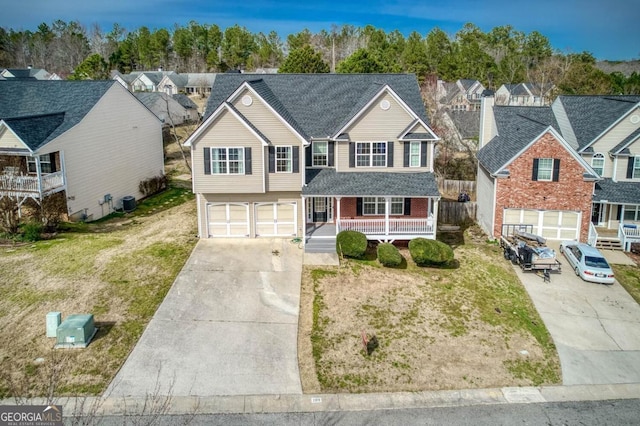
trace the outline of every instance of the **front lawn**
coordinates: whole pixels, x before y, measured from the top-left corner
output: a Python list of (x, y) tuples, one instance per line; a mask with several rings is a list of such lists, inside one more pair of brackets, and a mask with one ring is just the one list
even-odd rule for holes
[[(136, 211), (90, 224), (72, 224), (63, 226), (65, 230), (52, 239), (28, 244), (0, 248), (0, 331), (0, 398), (16, 395), (27, 397), (31, 396), (99, 394), (105, 389), (136, 343), (196, 244), (196, 217), (193, 196), (188, 190), (172, 188), (140, 203)], [(86, 349), (52, 349), (56, 340), (45, 336), (46, 314), (53, 311), (61, 312), (63, 321), (70, 314), (92, 313), (99, 332)]]
[[(299, 339), (300, 367), (304, 391), (309, 393), (330, 392), (373, 392), (479, 388), (552, 384), (560, 383), (560, 364), (554, 344), (527, 293), (514, 272), (511, 264), (505, 261), (499, 248), (480, 239), (473, 240), (467, 232), (464, 240), (455, 246), (456, 267), (450, 269), (420, 268), (415, 265), (406, 249), (401, 250), (406, 260), (406, 268), (384, 268), (371, 261), (346, 260), (341, 267), (306, 267), (303, 274)], [(370, 356), (366, 354), (363, 336), (368, 340), (375, 334), (379, 345)]]

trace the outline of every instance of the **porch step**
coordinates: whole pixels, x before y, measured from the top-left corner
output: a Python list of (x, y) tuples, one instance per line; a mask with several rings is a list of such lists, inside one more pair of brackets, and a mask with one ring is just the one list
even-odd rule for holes
[(623, 250), (622, 244), (620, 239), (612, 237), (598, 237), (596, 244), (596, 248), (600, 249), (611, 250)]
[(305, 252), (312, 253), (336, 253), (336, 238), (311, 238), (306, 240), (305, 247)]

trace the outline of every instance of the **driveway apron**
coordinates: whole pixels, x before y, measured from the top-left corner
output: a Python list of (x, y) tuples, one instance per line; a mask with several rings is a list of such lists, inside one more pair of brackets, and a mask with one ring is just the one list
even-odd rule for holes
[(303, 251), (286, 239), (201, 239), (129, 357), (105, 393), (112, 396), (145, 396), (150, 395), (201, 396), (269, 394), (302, 394), (297, 357), (297, 336), (301, 275)]
[(564, 270), (559, 274), (551, 274), (551, 282), (544, 282), (543, 278), (531, 272), (522, 272), (519, 267), (515, 267), (518, 275), (526, 288), (555, 343), (559, 354), (564, 385), (640, 383), (640, 307), (617, 281), (612, 285), (605, 285), (585, 282), (572, 271), (563, 255), (555, 248)]

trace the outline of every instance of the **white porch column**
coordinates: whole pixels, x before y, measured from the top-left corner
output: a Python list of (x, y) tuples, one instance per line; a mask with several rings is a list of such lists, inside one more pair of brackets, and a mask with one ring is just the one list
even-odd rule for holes
[(391, 207), (391, 197), (385, 197), (385, 235), (388, 236), (389, 234), (389, 215)]
[(38, 189), (39, 195), (40, 200), (42, 200), (43, 191), (42, 184), (42, 177), (40, 161), (39, 155), (38, 154), (35, 158), (36, 168)]
[(338, 234), (340, 230), (341, 220), (341, 197), (334, 197), (337, 202), (337, 208), (335, 221), (336, 225), (336, 235)]
[(307, 218), (306, 205), (306, 197), (302, 195), (301, 200), (302, 198), (302, 204), (301, 208), (302, 214), (302, 233), (303, 241), (307, 239), (303, 237), (307, 236), (306, 235)]
[(434, 240), (436, 237), (437, 225), (439, 205), (439, 199), (433, 199), (433, 232)]

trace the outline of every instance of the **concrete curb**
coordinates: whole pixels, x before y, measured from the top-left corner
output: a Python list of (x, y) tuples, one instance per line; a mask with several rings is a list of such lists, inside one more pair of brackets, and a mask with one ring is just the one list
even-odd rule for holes
[[(170, 415), (193, 414), (216, 414), (221, 413), (232, 414), (343, 411), (383, 410), (506, 404), (522, 404), (579, 401), (589, 401), (640, 398), (640, 383), (628, 384), (527, 387), (508, 387), (504, 388), (390, 393), (356, 394), (278, 395), (249, 395), (201, 397), (197, 396), (177, 397), (156, 396), (140, 397), (101, 397), (57, 398), (52, 403), (63, 406), (64, 417), (75, 417), (81, 414), (101, 416), (106, 415), (138, 415), (163, 414)], [(28, 404), (47, 405), (46, 399), (37, 398), (28, 400)], [(0, 405), (15, 405), (15, 400), (8, 399), (0, 401)]]

